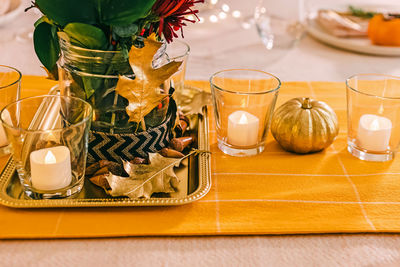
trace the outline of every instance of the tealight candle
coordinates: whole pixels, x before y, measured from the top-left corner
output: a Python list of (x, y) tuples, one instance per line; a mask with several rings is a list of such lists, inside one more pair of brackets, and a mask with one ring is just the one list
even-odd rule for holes
[(358, 131), (357, 136), (357, 141), (359, 146), (364, 149), (372, 151), (384, 151), (388, 149), (391, 133), (392, 128), (392, 124), (391, 120), (385, 117), (375, 115), (371, 114), (366, 114), (361, 116), (359, 123)]
[(259, 119), (255, 116), (245, 111), (236, 111), (228, 116), (228, 126), (227, 133), (228, 141), (231, 145), (242, 146), (252, 146), (257, 144), (258, 142)]
[(71, 182), (72, 178), (71, 169), (70, 150), (65, 146), (57, 146), (59, 147), (54, 147), (42, 149), (34, 151), (30, 154), (31, 178), (32, 186), (37, 189), (42, 190), (54, 190), (62, 188), (68, 186)]

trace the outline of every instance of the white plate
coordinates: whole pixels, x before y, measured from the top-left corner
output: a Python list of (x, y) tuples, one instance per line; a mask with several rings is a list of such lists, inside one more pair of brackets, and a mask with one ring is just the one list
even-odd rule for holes
[(24, 8), (23, 3), (22, 5), (22, 0), (11, 0), (11, 4), (9, 9), (5, 14), (1, 15), (0, 16), (0, 26), (4, 25), (9, 22), (16, 18), (16, 16), (23, 12)]
[(363, 38), (340, 38), (332, 35), (328, 33), (318, 25), (314, 18), (310, 18), (307, 23), (306, 27), (307, 31), (310, 35), (316, 39), (329, 45), (335, 46), (335, 47), (351, 51), (360, 53), (376, 55), (385, 56), (400, 56), (400, 47), (382, 46), (372, 45), (370, 41), (367, 37)]

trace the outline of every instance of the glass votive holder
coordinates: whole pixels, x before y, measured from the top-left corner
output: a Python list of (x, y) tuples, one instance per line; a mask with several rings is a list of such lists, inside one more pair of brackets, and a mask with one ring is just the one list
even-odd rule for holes
[(264, 150), (265, 142), (269, 129), (273, 112), (281, 83), (279, 79), (273, 75), (263, 71), (247, 69), (232, 69), (218, 72), (211, 76), (210, 81), (213, 103), (215, 117), (218, 146), (224, 153), (234, 156), (247, 156), (259, 154)]
[[(8, 104), (14, 102), (19, 99), (20, 95), (21, 73), (17, 69), (8, 66), (0, 65), (0, 109), (4, 108)], [(5, 131), (2, 125), (0, 125), (0, 157), (10, 153), (10, 148), (9, 143), (7, 139)]]
[(347, 105), (348, 137), (348, 151), (353, 155), (363, 160), (374, 161), (385, 161), (393, 159), (400, 143), (400, 77), (376, 74), (359, 74), (346, 79)]
[(198, 91), (194, 92), (190, 88), (185, 88), (184, 84), (185, 80), (186, 68), (189, 55), (190, 51), (190, 46), (186, 43), (180, 40), (175, 40), (167, 45), (166, 50), (166, 58), (167, 62), (175, 61), (182, 62), (182, 64), (177, 72), (172, 75), (169, 82), (171, 82), (175, 90), (175, 94), (178, 106), (182, 106), (191, 102), (194, 95)]
[(1, 112), (0, 117), (6, 131), (10, 143), (17, 172), (26, 196), (33, 199), (39, 199), (62, 198), (74, 196), (81, 191), (84, 181), (88, 144), (88, 137), (92, 113), (92, 106), (81, 99), (73, 97), (49, 95), (26, 98), (7, 105)]

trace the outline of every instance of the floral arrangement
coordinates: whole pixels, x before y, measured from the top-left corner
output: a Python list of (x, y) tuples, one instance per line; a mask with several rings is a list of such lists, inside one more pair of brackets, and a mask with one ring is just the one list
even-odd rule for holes
[[(178, 113), (176, 104), (172, 96), (174, 91), (170, 78), (180, 67), (182, 63), (169, 60), (154, 64), (156, 60), (164, 59), (165, 45), (177, 37), (179, 30), (183, 38), (182, 28), (189, 22), (195, 22), (198, 11), (194, 9), (195, 4), (204, 2), (204, 0), (35, 0), (30, 8), (38, 8), (44, 15), (36, 22), (33, 39), (36, 54), (51, 78), (60, 79), (60, 86), (64, 94), (76, 96), (90, 103), (94, 110), (88, 149), (88, 168), (86, 175), (93, 183), (101, 187), (112, 196), (127, 196), (133, 198), (143, 197), (148, 198), (155, 192), (171, 193), (176, 191), (179, 182), (172, 168), (182, 159), (194, 153), (191, 149), (194, 139), (187, 130), (190, 119)], [(140, 195), (133, 189), (143, 183)]]
[(183, 38), (182, 28), (188, 22), (194, 22), (197, 17), (198, 10), (193, 9), (196, 3), (204, 3), (204, 0), (83, 0), (35, 0), (30, 8), (36, 7), (44, 14), (35, 24), (34, 41), (35, 51), (40, 61), (49, 72), (56, 76), (56, 63), (60, 54), (60, 50), (57, 32), (66, 32), (72, 44), (85, 48), (92, 49), (114, 51), (122, 51), (127, 58), (131, 45), (140, 45), (140, 37), (146, 37), (153, 33), (169, 42), (178, 36), (176, 32), (180, 31)]
[[(145, 79), (137, 78), (144, 68), (149, 73), (161, 73), (151, 69), (152, 59), (161, 58), (165, 44), (173, 41), (179, 35), (179, 31), (183, 38), (183, 28), (189, 22), (193, 23), (198, 19), (195, 5), (205, 0), (68, 0), (35, 0), (29, 8), (37, 8), (44, 14), (35, 24), (35, 29), (33, 38), (35, 51), (39, 59), (47, 71), (50, 78), (68, 82), (68, 94), (76, 96), (90, 103), (94, 109), (94, 114), (92, 124), (92, 130), (112, 133), (134, 133), (144, 131), (148, 128), (157, 126), (163, 121), (169, 111), (171, 91), (167, 81), (157, 80), (156, 75), (147, 75)], [(134, 88), (128, 87), (128, 94), (120, 93), (115, 89), (120, 76), (125, 76), (130, 80), (137, 79), (130, 85), (139, 84), (143, 86), (152, 84), (151, 88)], [(160, 50), (148, 49), (139, 51), (145, 44), (148, 37), (161, 45), (153, 44)], [(131, 106), (137, 106), (140, 113), (140, 119), (132, 117)], [(134, 90), (136, 98), (132, 99), (127, 98)], [(166, 80), (174, 73), (168, 72), (169, 76), (161, 76)]]

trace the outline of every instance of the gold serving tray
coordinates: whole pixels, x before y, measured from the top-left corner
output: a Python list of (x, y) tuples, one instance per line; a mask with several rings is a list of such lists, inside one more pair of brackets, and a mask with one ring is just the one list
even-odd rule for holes
[[(155, 194), (149, 199), (132, 199), (124, 197), (111, 197), (106, 194), (103, 189), (94, 185), (86, 179), (82, 191), (75, 198), (59, 199), (50, 199), (34, 200), (26, 198), (19, 181), (13, 161), (11, 157), (0, 176), (0, 204), (10, 207), (17, 208), (46, 208), (69, 207), (108, 207), (113, 206), (117, 207), (122, 206), (162, 206), (181, 205), (193, 202), (203, 197), (209, 192), (211, 186), (210, 153), (201, 153), (197, 155), (193, 155), (182, 161), (181, 167), (175, 169), (177, 175), (181, 182), (178, 189), (178, 192), (169, 194)], [(202, 110), (202, 114), (198, 115), (199, 122), (197, 132), (198, 138), (197, 149), (209, 151), (207, 112), (206, 105)]]

